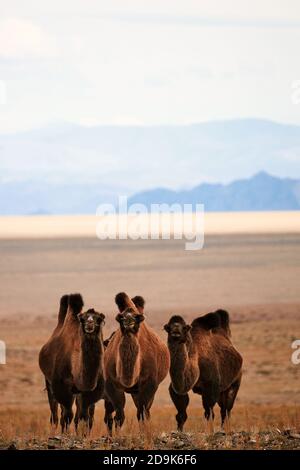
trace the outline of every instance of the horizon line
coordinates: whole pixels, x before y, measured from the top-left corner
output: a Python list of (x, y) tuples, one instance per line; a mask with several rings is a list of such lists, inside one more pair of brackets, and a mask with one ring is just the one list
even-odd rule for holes
[(81, 122), (73, 121), (64, 121), (66, 120), (48, 122), (40, 125), (8, 131), (4, 132), (0, 130), (0, 136), (6, 136), (38, 131), (59, 127), (63, 128), (63, 126), (76, 127), (80, 127), (84, 129), (94, 129), (102, 127), (127, 128), (154, 128), (163, 127), (167, 128), (174, 127), (188, 127), (209, 124), (217, 124), (234, 122), (239, 121), (254, 121), (264, 123), (271, 123), (277, 125), (295, 127), (300, 127), (300, 123), (298, 124), (288, 121), (282, 121), (270, 118), (256, 117), (238, 117), (234, 118), (225, 118), (209, 119), (196, 121), (177, 123), (158, 123), (154, 124), (142, 123), (106, 123), (85, 124)]

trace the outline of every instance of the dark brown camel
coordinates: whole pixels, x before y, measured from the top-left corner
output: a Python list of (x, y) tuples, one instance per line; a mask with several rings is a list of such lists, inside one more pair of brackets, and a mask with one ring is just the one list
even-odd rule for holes
[(42, 348), (39, 355), (39, 365), (45, 377), (46, 386), (51, 413), (50, 423), (57, 426), (58, 422), (58, 404), (62, 405), (61, 424), (63, 433), (67, 429), (73, 418), (72, 406), (75, 398), (77, 407), (75, 419), (75, 425), (77, 429), (79, 421), (83, 421), (91, 429), (93, 422), (95, 404), (103, 395), (104, 390), (103, 367), (103, 359), (104, 353), (102, 331), (104, 320), (104, 315), (91, 309), (82, 314), (83, 302), (81, 294), (72, 294), (61, 297), (58, 323), (48, 342)]
[(105, 394), (107, 399), (105, 403), (105, 421), (111, 434), (113, 423), (112, 415), (115, 410), (115, 427), (121, 427), (124, 421), (125, 393), (130, 393), (137, 409), (137, 417), (139, 421), (150, 418), (150, 409), (154, 400), (154, 397), (159, 385), (168, 373), (170, 362), (168, 348), (158, 336), (146, 323), (143, 314), (139, 312), (144, 308), (144, 302), (141, 297), (135, 298), (137, 305), (123, 292), (116, 296), (115, 300), (120, 312), (116, 318), (120, 327), (111, 338), (105, 351), (104, 358), (105, 384)]
[(195, 393), (202, 395), (202, 400), (206, 419), (214, 418), (213, 408), (216, 403), (220, 405), (222, 425), (229, 416), (240, 386), (242, 374), (242, 357), (233, 346), (230, 339), (229, 316), (227, 312), (222, 309), (198, 318), (193, 321), (191, 325), (187, 325), (181, 316), (173, 316), (164, 327), (168, 334), (168, 347), (170, 352), (171, 362), (170, 372), (171, 382), (169, 389), (170, 395), (178, 412), (176, 418), (179, 430), (183, 431), (183, 426), (187, 418), (186, 410), (189, 402), (188, 392), (191, 390)]
[[(136, 296), (130, 300), (134, 303), (134, 304), (140, 314), (144, 314), (144, 310), (145, 302), (144, 298), (140, 296)], [(110, 336), (108, 339), (104, 340), (104, 347), (106, 348), (115, 333), (115, 330)]]

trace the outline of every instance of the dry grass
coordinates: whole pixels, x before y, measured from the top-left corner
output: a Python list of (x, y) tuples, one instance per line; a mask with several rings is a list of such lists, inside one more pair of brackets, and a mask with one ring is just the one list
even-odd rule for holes
[(123, 429), (111, 439), (108, 439), (106, 430), (103, 420), (103, 404), (98, 404), (94, 427), (89, 437), (81, 437), (75, 433), (73, 425), (66, 435), (61, 435), (58, 429), (54, 429), (48, 424), (49, 412), (47, 406), (26, 406), (0, 408), (0, 448), (6, 448), (13, 444), (18, 448), (32, 448), (36, 449), (45, 448), (124, 449), (179, 448), (183, 449), (196, 448), (204, 449), (213, 448), (293, 448), (300, 448), (300, 440), (291, 436), (299, 430), (300, 417), (300, 406), (244, 405), (237, 405), (230, 422), (230, 428), (226, 434), (221, 431), (218, 416), (215, 422), (213, 434), (209, 433), (207, 425), (203, 417), (201, 406), (197, 408), (193, 407), (189, 409), (189, 417), (183, 434), (175, 432), (175, 412), (173, 406), (153, 407), (151, 423), (142, 427), (138, 425), (133, 407), (129, 406), (126, 411), (126, 419)]

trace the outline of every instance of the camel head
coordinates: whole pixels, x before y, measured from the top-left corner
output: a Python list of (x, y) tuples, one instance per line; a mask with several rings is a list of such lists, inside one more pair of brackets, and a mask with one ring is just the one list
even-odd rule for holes
[(172, 316), (168, 323), (164, 326), (165, 331), (168, 333), (168, 341), (171, 342), (175, 342), (184, 343), (187, 341), (189, 330), (190, 332), (191, 326), (187, 324), (186, 323), (182, 317), (175, 315), (177, 316)]
[(85, 312), (81, 313), (78, 314), (78, 319), (79, 319), (83, 334), (85, 335), (89, 335), (98, 336), (104, 324), (104, 318), (105, 318), (104, 314), (96, 312), (94, 309), (90, 309)]
[(144, 315), (139, 313), (135, 313), (137, 312), (128, 306), (122, 313), (118, 313), (116, 317), (116, 321), (120, 324), (120, 327), (122, 334), (136, 334), (139, 330), (140, 324), (144, 319)]

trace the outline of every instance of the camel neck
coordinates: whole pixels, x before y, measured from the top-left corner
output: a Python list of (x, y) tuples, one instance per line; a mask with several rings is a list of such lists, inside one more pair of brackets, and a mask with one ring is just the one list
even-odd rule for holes
[(99, 375), (102, 371), (103, 367), (103, 344), (101, 340), (98, 335), (90, 335), (84, 334), (81, 330), (80, 334), (81, 342), (81, 348), (79, 356), (79, 364), (80, 390), (84, 391), (88, 391), (92, 390), (96, 387)]
[(198, 358), (193, 346), (190, 334), (186, 342), (182, 343), (171, 341), (168, 342), (171, 360), (170, 373), (173, 387), (176, 392), (180, 394), (187, 393), (196, 383), (199, 377), (199, 373)]
[(117, 371), (116, 371), (120, 381), (125, 388), (130, 388), (135, 385), (140, 373), (140, 348), (138, 339), (136, 335), (132, 334), (124, 334), (121, 338), (118, 350), (116, 366)]

